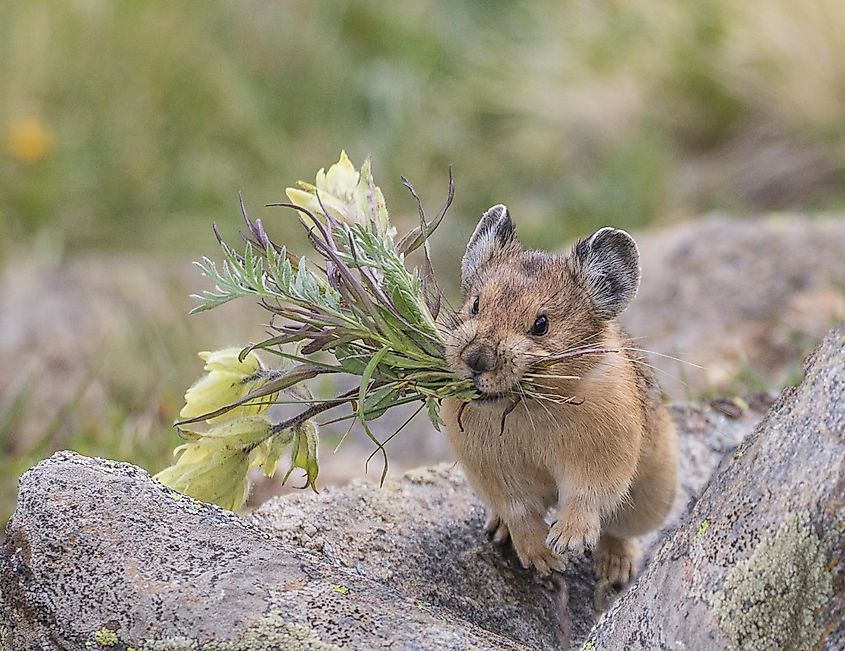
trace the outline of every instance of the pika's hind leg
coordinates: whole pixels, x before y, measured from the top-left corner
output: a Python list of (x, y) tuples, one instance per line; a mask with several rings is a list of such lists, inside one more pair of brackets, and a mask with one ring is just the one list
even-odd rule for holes
[(493, 542), (501, 545), (506, 544), (510, 537), (508, 526), (502, 518), (493, 510), (491, 510), (484, 526), (484, 531), (492, 537)]
[(596, 575), (599, 580), (606, 580), (609, 584), (618, 589), (626, 584), (631, 580), (639, 554), (639, 546), (633, 539), (616, 537), (604, 531), (593, 554)]

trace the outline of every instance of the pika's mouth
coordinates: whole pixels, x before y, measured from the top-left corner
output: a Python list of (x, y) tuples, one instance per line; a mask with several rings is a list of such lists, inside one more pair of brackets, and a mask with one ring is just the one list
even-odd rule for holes
[(508, 398), (510, 396), (506, 392), (488, 393), (482, 393), (471, 401), (475, 404), (491, 405), (502, 401)]

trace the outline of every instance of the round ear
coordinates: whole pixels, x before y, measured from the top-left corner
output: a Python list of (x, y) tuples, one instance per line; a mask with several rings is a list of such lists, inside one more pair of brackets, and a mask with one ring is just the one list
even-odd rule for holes
[(475, 229), (468, 243), (461, 264), (461, 272), (462, 284), (464, 288), (483, 265), (507, 249), (509, 245), (515, 241), (515, 226), (511, 220), (507, 207), (501, 204), (492, 207), (485, 212)]
[(591, 236), (577, 242), (573, 250), (573, 259), (582, 281), (600, 315), (607, 318), (613, 318), (622, 313), (637, 293), (640, 280), (639, 254), (637, 245), (631, 236), (625, 231), (608, 227), (599, 230)]

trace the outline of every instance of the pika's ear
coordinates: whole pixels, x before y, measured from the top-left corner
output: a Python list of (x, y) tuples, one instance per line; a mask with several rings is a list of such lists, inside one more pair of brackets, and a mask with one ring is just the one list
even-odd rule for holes
[(584, 285), (600, 315), (606, 318), (612, 318), (622, 313), (637, 293), (640, 280), (639, 253), (636, 243), (627, 232), (609, 227), (604, 227), (591, 236), (577, 242), (573, 250), (574, 263)]
[(480, 268), (496, 256), (507, 252), (515, 241), (515, 228), (506, 206), (499, 204), (492, 207), (485, 212), (475, 229), (467, 245), (461, 264), (461, 272), (462, 286), (466, 287)]

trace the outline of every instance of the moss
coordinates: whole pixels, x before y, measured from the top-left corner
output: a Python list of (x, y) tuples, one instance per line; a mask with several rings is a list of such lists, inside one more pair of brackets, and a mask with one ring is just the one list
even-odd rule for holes
[(117, 645), (119, 641), (117, 634), (115, 631), (104, 626), (94, 633), (94, 640), (99, 647), (112, 647)]
[(787, 515), (774, 536), (762, 540), (750, 557), (737, 563), (728, 575), (722, 590), (709, 596), (709, 601), (721, 628), (729, 640), (732, 648), (748, 651), (766, 651), (777, 648), (810, 649), (816, 644), (825, 628), (818, 620), (818, 611), (830, 598), (833, 592), (832, 577), (827, 562), (827, 547), (811, 527), (809, 513)]

